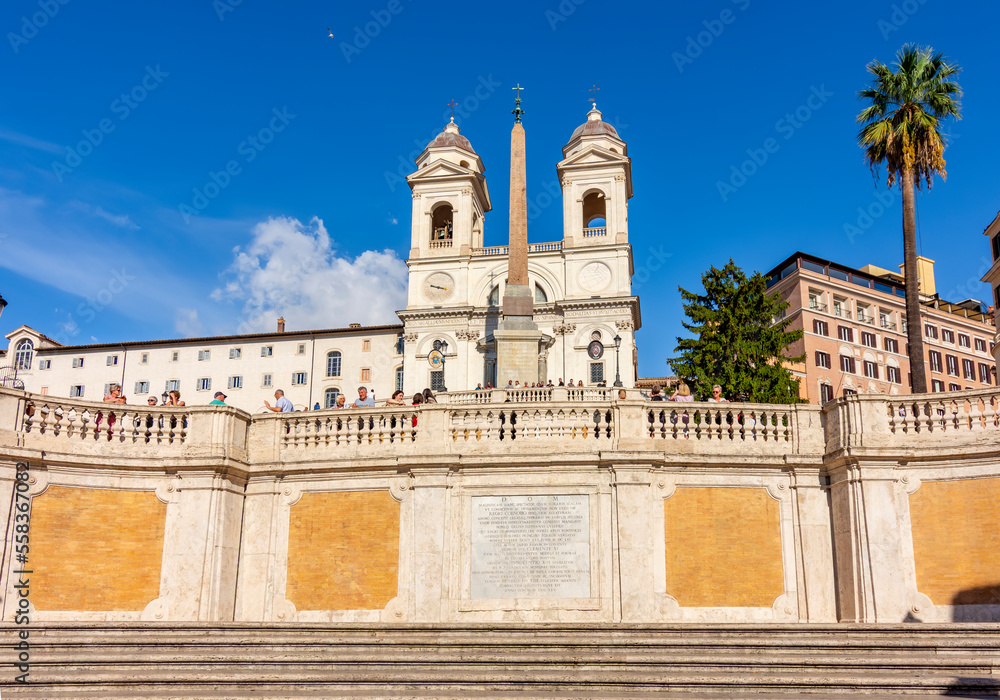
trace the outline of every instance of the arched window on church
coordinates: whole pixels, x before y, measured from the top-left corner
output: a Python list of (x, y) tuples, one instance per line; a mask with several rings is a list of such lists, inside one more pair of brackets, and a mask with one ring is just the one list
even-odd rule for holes
[(450, 247), (453, 236), (453, 209), (451, 205), (447, 203), (441, 203), (433, 210), (432, 217), (432, 234), (431, 239), (432, 247)]
[(547, 295), (540, 285), (536, 283), (534, 295), (536, 304), (543, 304), (548, 303)]
[(19, 370), (30, 370), (33, 359), (33, 342), (29, 339), (23, 339), (17, 343), (15, 350), (15, 368)]
[(500, 301), (499, 290), (499, 285), (495, 285), (491, 290), (488, 297), (487, 305), (492, 307), (499, 306)]
[(328, 409), (336, 407), (337, 398), (340, 393), (339, 389), (331, 387), (326, 389), (324, 393), (324, 407)]
[(341, 376), (342, 354), (338, 351), (332, 351), (327, 354), (327, 364), (326, 377), (337, 377)]
[(583, 202), (583, 217), (584, 229), (583, 233), (584, 237), (594, 237), (607, 235), (606, 212), (606, 199), (604, 193), (599, 191), (594, 191), (585, 196)]

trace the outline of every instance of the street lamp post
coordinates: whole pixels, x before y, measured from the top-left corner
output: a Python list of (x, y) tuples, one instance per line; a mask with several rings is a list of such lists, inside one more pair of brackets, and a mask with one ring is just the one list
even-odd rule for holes
[(619, 352), (622, 339), (617, 333), (613, 340), (615, 345), (616, 353), (616, 378), (613, 385), (615, 388), (619, 388), (623, 387), (620, 376), (619, 361)]

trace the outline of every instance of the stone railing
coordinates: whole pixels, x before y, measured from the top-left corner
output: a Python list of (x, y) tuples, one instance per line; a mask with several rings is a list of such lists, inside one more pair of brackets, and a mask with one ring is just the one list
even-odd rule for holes
[(942, 433), (949, 431), (996, 431), (1000, 424), (1000, 391), (988, 390), (953, 393), (947, 395), (937, 394), (914, 396), (892, 397), (886, 402), (889, 430), (892, 434)]
[(614, 428), (614, 412), (608, 404), (602, 407), (572, 406), (564, 404), (523, 406), (515, 408), (507, 404), (498, 406), (463, 409), (454, 409), (449, 412), (449, 437), (455, 444), (474, 443), (487, 444), (500, 442), (530, 446), (553, 441), (568, 440), (584, 441), (589, 440), (601, 442), (603, 449), (611, 449), (613, 440), (616, 436)]
[(333, 449), (355, 445), (394, 445), (398, 447), (415, 442), (419, 433), (417, 411), (411, 408), (395, 408), (369, 409), (343, 409), (276, 415), (279, 423), (278, 436), (282, 448), (301, 450), (313, 448), (328, 448)]
[(481, 390), (452, 392), (445, 394), (440, 394), (438, 398), (443, 402), (453, 404), (463, 405), (472, 404), (484, 404), (493, 403), (496, 399), (492, 398), (495, 390), (491, 389), (485, 389)]
[[(471, 255), (475, 256), (507, 256), (509, 253), (509, 246), (494, 246), (472, 249)], [(561, 251), (563, 247), (562, 241), (528, 244), (528, 253), (553, 252)]]
[(659, 402), (646, 410), (649, 437), (673, 440), (686, 439), (701, 441), (757, 441), (784, 444), (792, 443), (795, 426), (792, 407), (785, 405), (736, 404)]
[(583, 230), (583, 237), (586, 238), (598, 237), (602, 237), (607, 235), (607, 227), (585, 227)]
[(193, 406), (175, 408), (93, 402), (35, 394), (0, 388), (0, 443), (20, 449), (43, 452), (51, 458), (104, 461), (107, 457), (161, 460), (166, 458), (213, 457), (245, 461), (250, 415), (232, 407)]
[(443, 240), (432, 240), (429, 247), (432, 249), (451, 248), (453, 247), (453, 241), (450, 239)]
[(506, 403), (522, 403), (560, 401), (609, 401), (615, 394), (615, 390), (605, 387), (587, 387), (573, 388), (552, 386), (554, 387), (524, 387), (454, 392), (440, 394), (438, 398), (443, 403), (463, 405), (475, 404)]

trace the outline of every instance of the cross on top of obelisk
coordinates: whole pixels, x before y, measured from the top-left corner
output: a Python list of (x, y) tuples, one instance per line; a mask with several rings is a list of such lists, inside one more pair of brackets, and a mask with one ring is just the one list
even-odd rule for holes
[(524, 114), (524, 110), (522, 110), (520, 106), (521, 104), (520, 91), (524, 89), (519, 84), (515, 87), (511, 89), (516, 91), (515, 108), (511, 113), (515, 115), (515, 123), (521, 122), (521, 115)]

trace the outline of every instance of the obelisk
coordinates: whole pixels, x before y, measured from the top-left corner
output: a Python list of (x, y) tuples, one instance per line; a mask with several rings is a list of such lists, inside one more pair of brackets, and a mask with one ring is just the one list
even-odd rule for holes
[(529, 283), (528, 272), (527, 216), (526, 205), (526, 162), (525, 133), (521, 120), (522, 114), (520, 92), (523, 88), (518, 85), (514, 111), (515, 121), (511, 134), (510, 217), (508, 257), (508, 271), (502, 304), (502, 320), (493, 334), (497, 353), (497, 386), (502, 389), (510, 381), (539, 382), (539, 342), (542, 335), (533, 319), (533, 291)]

